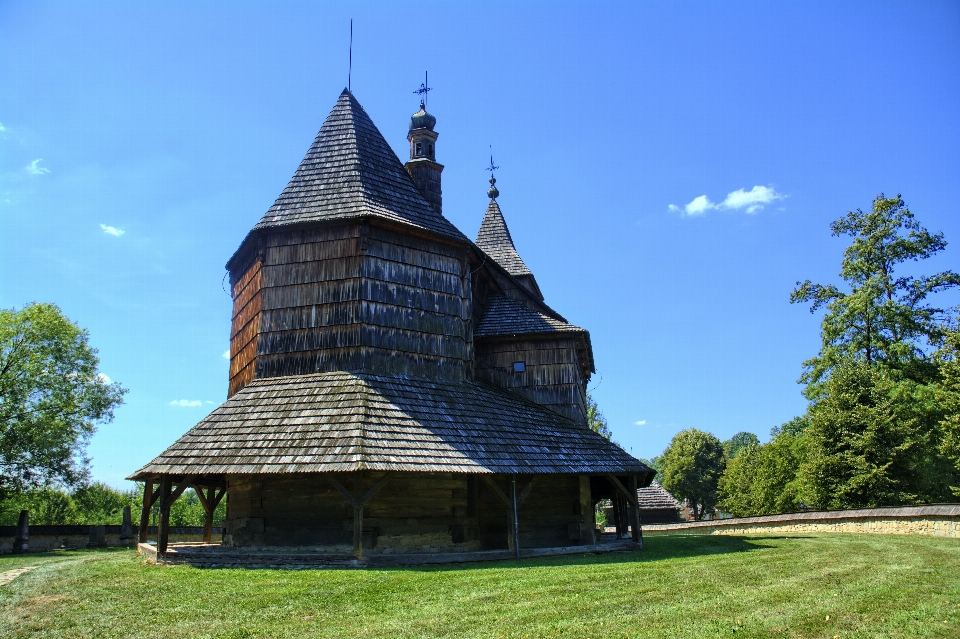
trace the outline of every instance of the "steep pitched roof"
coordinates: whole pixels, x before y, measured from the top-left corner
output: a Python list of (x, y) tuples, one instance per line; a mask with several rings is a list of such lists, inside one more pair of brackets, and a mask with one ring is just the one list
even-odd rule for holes
[(516, 249), (499, 206), (495, 199), (491, 199), (482, 222), (475, 242), (477, 246), (515, 277), (527, 275), (532, 277), (532, 273), (521, 259)]
[(258, 230), (292, 224), (351, 218), (369, 215), (415, 226), (460, 240), (466, 239), (458, 229), (430, 206), (419, 192), (396, 155), (353, 95), (345, 88), (289, 183), (253, 230)]
[(187, 475), (334, 472), (361, 470), (488, 473), (652, 473), (649, 468), (606, 439), (545, 408), (497, 387), (474, 382), (455, 382), (337, 372), (256, 380), (221, 405), (151, 462), (130, 477), (141, 479), (163, 473)]
[(647, 487), (638, 489), (638, 499), (641, 510), (681, 510), (681, 504), (667, 491), (658, 482), (654, 481)]
[(488, 298), (486, 308), (474, 331), (474, 337), (485, 337), (541, 333), (586, 333), (586, 330), (570, 324), (564, 320), (533, 309), (523, 303), (501, 294), (494, 294)]

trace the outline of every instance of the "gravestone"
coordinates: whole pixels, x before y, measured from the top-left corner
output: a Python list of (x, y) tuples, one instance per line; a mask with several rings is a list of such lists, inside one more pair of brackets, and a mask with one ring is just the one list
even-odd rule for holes
[(123, 516), (119, 541), (121, 546), (132, 546), (134, 539), (132, 524), (131, 510), (130, 506), (124, 506), (123, 511)]
[(15, 535), (14, 543), (12, 551), (13, 554), (22, 554), (28, 552), (29, 526), (29, 514), (28, 510), (22, 510), (20, 513), (16, 530)]

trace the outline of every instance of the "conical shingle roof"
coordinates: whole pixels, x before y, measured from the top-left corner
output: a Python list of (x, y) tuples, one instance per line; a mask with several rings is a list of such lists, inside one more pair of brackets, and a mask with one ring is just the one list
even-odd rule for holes
[(499, 206), (495, 199), (491, 199), (476, 238), (476, 245), (512, 275), (516, 277), (527, 275), (532, 276), (531, 272), (519, 256)]
[(456, 227), (430, 206), (420, 193), (398, 158), (357, 100), (345, 88), (292, 178), (275, 202), (256, 226), (256, 230), (286, 225), (373, 216), (411, 225), (460, 240), (466, 239)]

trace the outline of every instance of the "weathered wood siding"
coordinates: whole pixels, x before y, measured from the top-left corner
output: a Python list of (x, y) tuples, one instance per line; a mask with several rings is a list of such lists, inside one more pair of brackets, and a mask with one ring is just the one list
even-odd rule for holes
[[(478, 340), (476, 346), (475, 375), (477, 379), (486, 381), (511, 390), (537, 403), (545, 406), (581, 424), (586, 424), (585, 398), (585, 384), (575, 339), (535, 339), (519, 337), (515, 340)], [(514, 362), (525, 362), (525, 372), (513, 372)]]
[[(415, 552), (455, 552), (484, 549), (502, 549), (507, 547), (508, 506), (477, 476), (439, 473), (425, 474), (396, 474), (364, 508), (363, 535), (365, 551), (388, 553)], [(265, 546), (287, 548), (306, 548), (336, 552), (351, 552), (353, 536), (353, 510), (344, 497), (320, 474), (314, 475), (228, 476), (229, 496), (224, 543), (235, 547)], [(541, 476), (519, 510), (521, 547), (551, 547), (593, 542), (579, 533), (584, 517), (581, 506), (581, 480), (577, 475)], [(364, 491), (383, 475), (369, 472), (363, 480)], [(336, 476), (347, 489), (353, 490), (352, 476)], [(509, 480), (500, 476), (498, 484), (509, 496)], [(518, 492), (527, 484), (529, 477), (518, 479)]]
[(363, 247), (365, 255), (362, 274), (362, 316), (365, 371), (456, 380), (464, 379), (470, 354), (468, 349), (470, 308), (469, 271), (465, 248), (434, 241), (371, 225)]
[(261, 307), (262, 270), (260, 260), (256, 259), (237, 278), (231, 277), (231, 284), (233, 300), (233, 311), (230, 340), (230, 361), (228, 397), (240, 390), (254, 379)]
[(263, 301), (256, 377), (260, 378), (343, 370), (358, 370), (362, 369), (361, 318), (361, 275), (363, 259), (360, 250), (360, 225), (352, 224), (270, 234), (265, 239), (263, 253)]

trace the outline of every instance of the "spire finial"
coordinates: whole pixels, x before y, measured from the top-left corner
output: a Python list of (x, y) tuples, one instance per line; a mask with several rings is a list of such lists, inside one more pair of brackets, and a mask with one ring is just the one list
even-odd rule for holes
[(425, 82), (420, 85), (420, 88), (413, 92), (417, 94), (421, 95), (421, 108), (426, 110), (426, 106), (428, 99), (428, 94), (432, 89), (428, 84), (428, 72), (425, 72)]
[(492, 199), (496, 199), (499, 195), (499, 192), (495, 185), (496, 179), (494, 175), (494, 171), (500, 168), (494, 164), (492, 153), (492, 144), (490, 147), (490, 166), (486, 169), (492, 173), (489, 181), (491, 185), (487, 192), (488, 196)]

